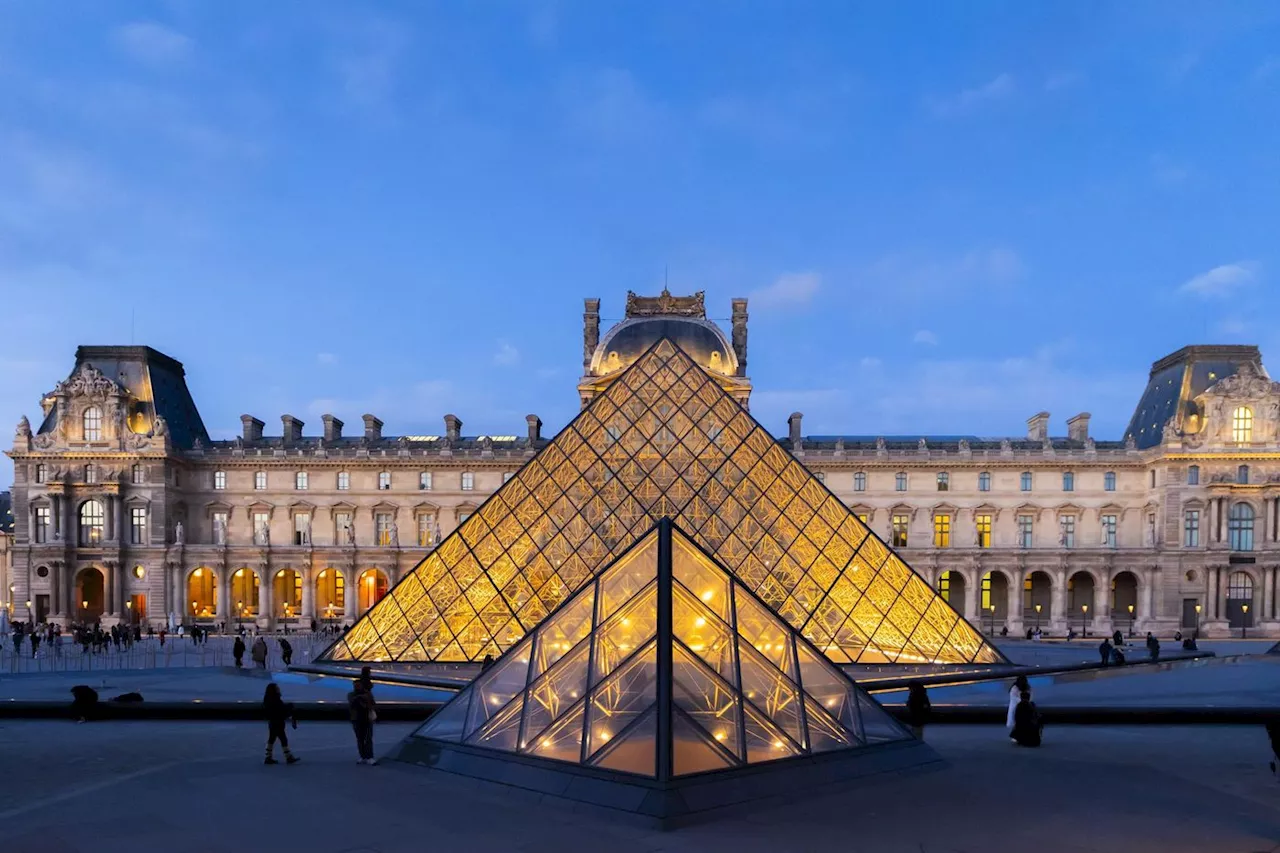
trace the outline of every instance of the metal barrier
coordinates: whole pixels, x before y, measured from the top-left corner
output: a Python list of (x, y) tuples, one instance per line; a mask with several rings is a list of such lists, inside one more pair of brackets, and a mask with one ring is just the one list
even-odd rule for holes
[[(196, 644), (188, 637), (169, 636), (162, 647), (158, 637), (149, 636), (117, 649), (113, 644), (100, 652), (91, 648), (86, 652), (83, 646), (64, 636), (60, 642), (53, 644), (41, 642), (32, 656), (30, 637), (25, 638), (19, 651), (15, 653), (10, 636), (5, 636), (0, 651), (0, 673), (23, 674), (217, 667), (234, 666), (232, 650), (235, 635), (211, 635), (202, 643)], [(321, 633), (289, 634), (260, 634), (268, 643), (268, 669), (285, 670), (278, 641), (286, 638), (293, 648), (293, 664), (307, 664), (333, 641), (333, 636)], [(251, 647), (256, 635), (245, 635), (245, 667), (252, 667)]]

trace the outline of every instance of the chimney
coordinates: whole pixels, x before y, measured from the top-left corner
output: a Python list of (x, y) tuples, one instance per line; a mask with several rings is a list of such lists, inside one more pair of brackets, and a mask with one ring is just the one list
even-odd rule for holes
[(789, 427), (789, 439), (793, 447), (799, 446), (802, 436), (802, 423), (803, 413), (796, 412), (789, 416), (787, 423)]
[(335, 417), (331, 414), (322, 415), (323, 430), (323, 434), (325, 442), (332, 442), (340, 440), (342, 437), (343, 422)]
[(383, 422), (375, 416), (371, 414), (363, 414), (364, 430), (364, 436), (366, 440), (375, 441), (381, 440), (382, 436), (382, 432)]
[(747, 352), (747, 323), (748, 319), (747, 308), (748, 300), (744, 298), (736, 298), (731, 300), (732, 310), (732, 344), (738, 363), (738, 376), (746, 376)]
[(452, 414), (446, 414), (444, 418), (446, 434), (446, 438), (452, 442), (456, 442), (460, 437), (462, 425), (461, 420)]
[(245, 442), (254, 442), (262, 440), (264, 422), (251, 415), (245, 414), (241, 416), (242, 428), (242, 437)]
[(1042, 411), (1028, 419), (1026, 423), (1028, 428), (1027, 437), (1029, 441), (1045, 441), (1048, 437), (1048, 422), (1051, 415), (1047, 412)]
[(1091, 416), (1090, 413), (1081, 413), (1067, 420), (1069, 439), (1073, 441), (1086, 442), (1089, 437), (1089, 424)]
[(599, 325), (600, 319), (599, 312), (600, 300), (596, 298), (589, 298), (584, 300), (583, 360), (584, 374), (588, 372), (594, 351), (599, 343)]
[(537, 415), (531, 414), (526, 416), (527, 432), (528, 440), (532, 445), (541, 439), (541, 429), (542, 423), (540, 419)]
[(283, 429), (282, 433), (284, 442), (287, 444), (297, 443), (301, 440), (304, 423), (300, 420), (290, 415), (286, 414), (281, 416), (282, 425)]

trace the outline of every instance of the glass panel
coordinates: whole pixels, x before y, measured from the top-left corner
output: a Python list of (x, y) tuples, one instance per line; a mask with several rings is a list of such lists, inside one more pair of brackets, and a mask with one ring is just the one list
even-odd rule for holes
[(584, 705), (580, 704), (542, 733), (536, 741), (522, 745), (531, 754), (545, 758), (576, 763), (581, 762), (581, 756), (584, 714)]
[(788, 736), (779, 729), (761, 712), (748, 703), (744, 707), (744, 737), (747, 763), (755, 763), (774, 760), (803, 754), (803, 750)]
[(672, 634), (704, 660), (719, 674), (728, 681), (736, 680), (733, 652), (733, 635), (730, 628), (705, 607), (677, 582), (673, 584), (672, 617)]
[(830, 665), (802, 643), (796, 643), (801, 675), (801, 686), (806, 695), (814, 700), (837, 721), (856, 735), (858, 728), (855, 694), (856, 690), (850, 682)]
[(795, 685), (739, 637), (739, 650), (742, 679), (741, 686), (744, 699), (765, 713), (769, 718), (798, 743), (804, 743), (799, 713), (799, 694)]
[(473, 693), (471, 689), (467, 689), (437, 711), (415, 732), (415, 736), (426, 737), (455, 742), (461, 742), (468, 713), (468, 707)]
[(655, 580), (648, 588), (615, 614), (610, 621), (597, 630), (594, 639), (595, 648), (592, 683), (596, 683), (613, 671), (618, 664), (645, 643), (652, 639), (656, 631), (657, 607), (657, 588)]
[(673, 536), (672, 563), (672, 574), (679, 581), (722, 620), (729, 621), (729, 578), (724, 572), (712, 564), (701, 554), (695, 551), (680, 535)]
[(911, 735), (867, 694), (857, 693), (863, 740), (870, 744), (907, 739)]
[(657, 536), (655, 531), (648, 538), (620, 560), (601, 577), (599, 611), (596, 623), (602, 623), (640, 589), (657, 576)]
[(526, 705), (524, 739), (530, 741), (541, 732), (569, 706), (582, 698), (586, 693), (586, 681), (587, 661), (590, 643), (585, 641), (530, 686)]
[[(515, 751), (521, 728), (521, 713), (524, 699), (518, 699), (505, 707), (489, 721), (489, 723), (467, 739), (465, 743), (507, 751)], [(473, 706), (480, 703), (473, 701)]]
[(655, 703), (657, 682), (656, 661), (656, 643), (651, 645), (637, 655), (616, 673), (593, 690), (589, 703), (590, 715), (588, 755), (596, 753), (633, 720)]
[(594, 601), (594, 587), (590, 587), (537, 629), (537, 645), (531, 677), (535, 678), (548, 669), (591, 632)]
[(656, 738), (657, 718), (656, 709), (651, 709), (609, 746), (601, 751), (589, 763), (595, 766), (624, 772), (635, 773), (651, 777), (656, 776), (656, 765), (657, 749)]
[(673, 699), (674, 705), (682, 710), (710, 736), (729, 752), (740, 757), (742, 753), (738, 725), (738, 702), (734, 690), (728, 683), (712, 674), (708, 669), (679, 645), (674, 645), (672, 681)]
[(806, 696), (805, 705), (808, 728), (808, 744), (810, 751), (815, 753), (856, 746), (858, 742), (852, 733), (846, 730), (827, 715), (817, 703)]
[(714, 745), (706, 734), (678, 713), (673, 713), (672, 739), (673, 775), (679, 776), (708, 771), (722, 769), (733, 766), (732, 760)]
[(745, 641), (775, 666), (789, 677), (794, 679), (795, 673), (787, 643), (788, 633), (778, 620), (757, 603), (752, 597), (740, 591), (736, 596), (737, 628), (741, 641)]

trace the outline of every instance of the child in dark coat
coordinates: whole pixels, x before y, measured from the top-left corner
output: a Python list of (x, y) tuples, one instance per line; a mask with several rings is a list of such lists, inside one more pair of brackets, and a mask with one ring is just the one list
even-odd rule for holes
[(276, 740), (280, 741), (287, 764), (297, 763), (300, 759), (291, 753), (286, 733), (286, 722), (292, 721), (293, 729), (298, 727), (292, 704), (283, 701), (279, 685), (273, 682), (267, 685), (264, 695), (263, 706), (268, 725), (269, 732), (264, 763), (268, 765), (278, 764), (274, 757), (274, 745)]

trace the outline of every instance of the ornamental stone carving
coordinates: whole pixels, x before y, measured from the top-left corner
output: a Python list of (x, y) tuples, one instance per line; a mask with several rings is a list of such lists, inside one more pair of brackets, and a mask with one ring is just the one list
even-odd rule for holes
[(26, 416), (22, 416), (17, 425), (15, 431), (15, 438), (29, 438), (31, 435), (31, 429), (29, 421)]
[(85, 362), (67, 379), (57, 384), (52, 392), (45, 396), (84, 396), (102, 399), (115, 395), (124, 395), (124, 389), (92, 365)]

